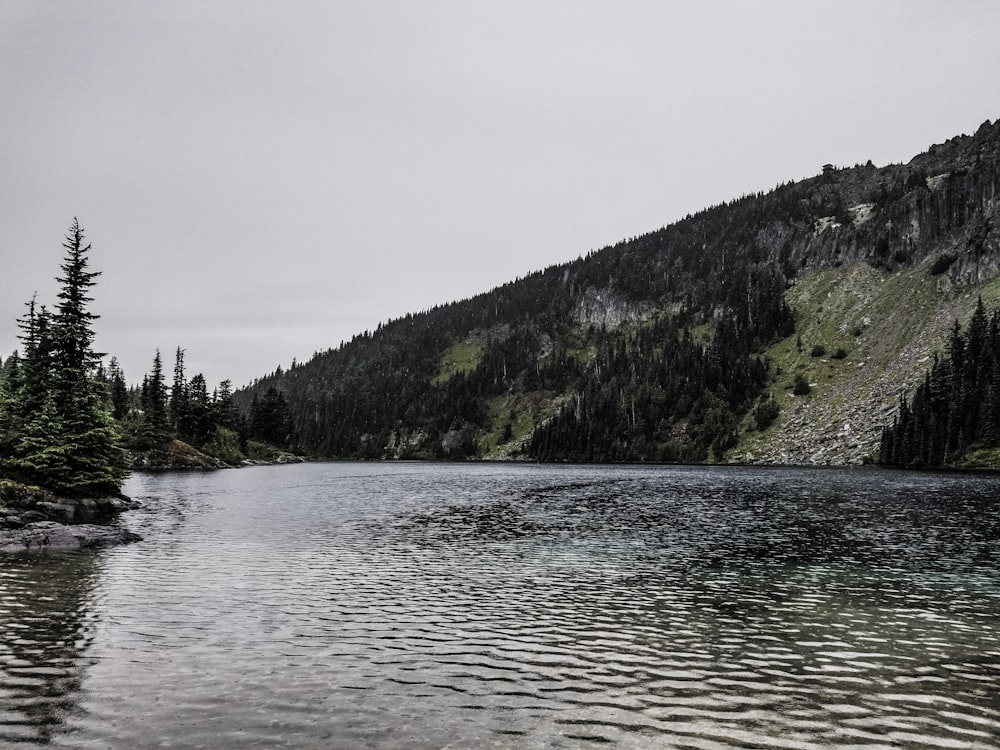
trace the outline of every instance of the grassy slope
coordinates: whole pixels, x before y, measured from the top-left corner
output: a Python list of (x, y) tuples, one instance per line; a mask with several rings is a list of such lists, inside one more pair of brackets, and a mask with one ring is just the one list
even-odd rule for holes
[[(859, 463), (876, 456), (881, 428), (892, 420), (900, 392), (912, 389), (923, 375), (935, 351), (942, 352), (954, 319), (966, 322), (980, 294), (989, 308), (1000, 300), (1000, 279), (970, 287), (956, 287), (944, 276), (929, 276), (929, 262), (892, 276), (862, 263), (804, 274), (786, 295), (797, 314), (797, 334), (769, 348), (775, 375), (772, 391), (783, 411), (773, 426), (763, 433), (752, 432), (745, 423), (740, 444), (728, 455), (729, 460), (792, 463)], [(791, 390), (795, 374), (803, 374), (813, 387), (810, 395), (794, 397)], [(828, 352), (824, 357), (811, 357), (813, 345), (822, 344)], [(840, 346), (848, 355), (840, 361), (830, 356)]]
[(475, 370), (481, 360), (485, 347), (483, 343), (471, 338), (452, 344), (443, 355), (440, 366), (440, 372), (431, 381), (436, 385), (441, 384), (458, 374)]

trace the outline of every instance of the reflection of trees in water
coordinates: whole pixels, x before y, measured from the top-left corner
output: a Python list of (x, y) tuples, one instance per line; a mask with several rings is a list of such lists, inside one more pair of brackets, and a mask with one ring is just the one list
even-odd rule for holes
[(59, 731), (67, 716), (77, 711), (86, 653), (92, 638), (92, 594), (100, 574), (100, 555), (90, 551), (58, 553), (30, 553), (4, 556), (0, 570), (0, 722), (0, 745), (10, 742), (47, 744)]

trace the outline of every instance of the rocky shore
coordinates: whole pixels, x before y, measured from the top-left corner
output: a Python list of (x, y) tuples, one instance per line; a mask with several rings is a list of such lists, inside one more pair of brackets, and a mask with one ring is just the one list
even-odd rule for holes
[(305, 462), (305, 458), (288, 452), (275, 450), (271, 456), (261, 459), (248, 458), (238, 462), (228, 463), (220, 459), (202, 452), (187, 443), (174, 439), (154, 448), (142, 450), (130, 450), (130, 457), (133, 471), (154, 473), (172, 471), (209, 471), (221, 469), (266, 465), (300, 463)]
[(19, 529), (0, 529), (0, 553), (29, 552), (63, 549), (90, 548), (121, 545), (142, 540), (140, 536), (123, 528), (111, 526), (92, 524), (65, 525), (54, 521), (32, 522)]
[(139, 541), (141, 537), (125, 529), (107, 524), (123, 511), (136, 506), (135, 502), (123, 496), (114, 497), (71, 499), (61, 498), (42, 488), (23, 485), (3, 480), (0, 484), (0, 552), (17, 552), (109, 546)]
[(178, 471), (208, 471), (226, 468), (231, 466), (217, 458), (208, 455), (179, 440), (171, 440), (157, 447), (144, 450), (130, 450), (130, 457), (133, 470), (147, 472)]

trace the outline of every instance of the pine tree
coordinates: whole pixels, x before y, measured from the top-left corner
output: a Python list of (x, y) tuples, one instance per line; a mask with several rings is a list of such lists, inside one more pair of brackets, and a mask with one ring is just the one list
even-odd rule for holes
[(184, 350), (178, 346), (176, 350), (173, 382), (171, 389), (169, 405), (170, 421), (173, 432), (179, 436), (183, 436), (187, 430), (186, 421), (187, 417), (188, 399), (187, 384), (185, 380), (184, 361)]
[(66, 460), (68, 469), (61, 490), (69, 494), (90, 496), (118, 492), (129, 470), (127, 457), (119, 445), (119, 436), (105, 404), (104, 387), (94, 379), (93, 373), (102, 356), (93, 349), (95, 334), (93, 323), (99, 317), (89, 311), (88, 304), (93, 301), (88, 294), (100, 272), (88, 271), (90, 245), (83, 246), (84, 234), (75, 218), (63, 246), (67, 252), (61, 266), (62, 276), (56, 279), (62, 285), (52, 327), (53, 400), (61, 418), (67, 449)]
[(212, 402), (214, 423), (221, 427), (234, 430), (239, 429), (239, 413), (235, 404), (231, 380), (225, 379), (219, 385)]
[(290, 411), (285, 396), (274, 387), (270, 387), (260, 401), (254, 401), (251, 407), (250, 420), (250, 426), (251, 436), (268, 443), (282, 447), (290, 447), (294, 442)]
[(119, 437), (106, 407), (106, 388), (94, 376), (101, 357), (93, 350), (94, 333), (93, 322), (99, 317), (88, 311), (89, 291), (100, 272), (88, 271), (90, 245), (84, 246), (82, 230), (75, 219), (63, 245), (66, 251), (57, 280), (61, 285), (55, 314), (49, 314), (43, 306), (37, 312), (34, 299), (28, 305), (28, 315), (19, 321), (25, 356), (13, 388), (5, 389), (4, 428), (6, 447), (3, 469), (13, 477), (44, 486), (65, 496), (93, 496), (117, 493), (129, 469), (126, 456), (119, 446)]
[(113, 419), (121, 421), (127, 416), (129, 404), (128, 390), (123, 372), (117, 358), (111, 357), (108, 368), (108, 377)]
[(880, 461), (885, 464), (908, 467), (936, 467), (960, 462), (967, 451), (980, 448), (996, 448), (1000, 442), (1000, 321), (997, 311), (988, 319), (981, 299), (964, 332), (956, 320), (949, 337), (947, 357), (941, 358), (935, 355), (933, 365), (909, 401), (903, 395), (895, 422), (883, 432)]
[(185, 431), (178, 437), (197, 446), (202, 445), (210, 437), (213, 430), (211, 423), (211, 405), (207, 390), (207, 385), (203, 375), (199, 373), (192, 377), (186, 388), (187, 394), (187, 404), (185, 408)]
[(165, 386), (161, 355), (157, 348), (154, 357), (152, 371), (143, 381), (141, 404), (142, 410), (141, 430), (144, 444), (155, 445), (169, 440), (171, 433), (169, 428), (168, 417), (167, 391)]

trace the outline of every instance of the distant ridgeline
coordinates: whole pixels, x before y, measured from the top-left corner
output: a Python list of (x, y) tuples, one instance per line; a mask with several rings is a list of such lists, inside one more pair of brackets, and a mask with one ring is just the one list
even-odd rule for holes
[[(913, 365), (945, 342), (941, 320), (965, 319), (981, 294), (989, 303), (1000, 297), (996, 282), (1000, 264), (1000, 120), (934, 147), (904, 165), (826, 168), (817, 176), (719, 205), (658, 230), (516, 280), (476, 297), (392, 321), (301, 363), (274, 372), (233, 395), (242, 410), (274, 391), (287, 401), (292, 430), (304, 449), (321, 456), (351, 458), (509, 458), (576, 461), (754, 461), (838, 463), (878, 460), (881, 431), (896, 415), (899, 394), (918, 385), (924, 373)], [(924, 452), (913, 447), (907, 420), (916, 419), (917, 400), (905, 403), (880, 455), (887, 462), (910, 465), (958, 456), (978, 441), (991, 439), (976, 427), (954, 427)], [(966, 400), (953, 420), (966, 419), (975, 402)]]

